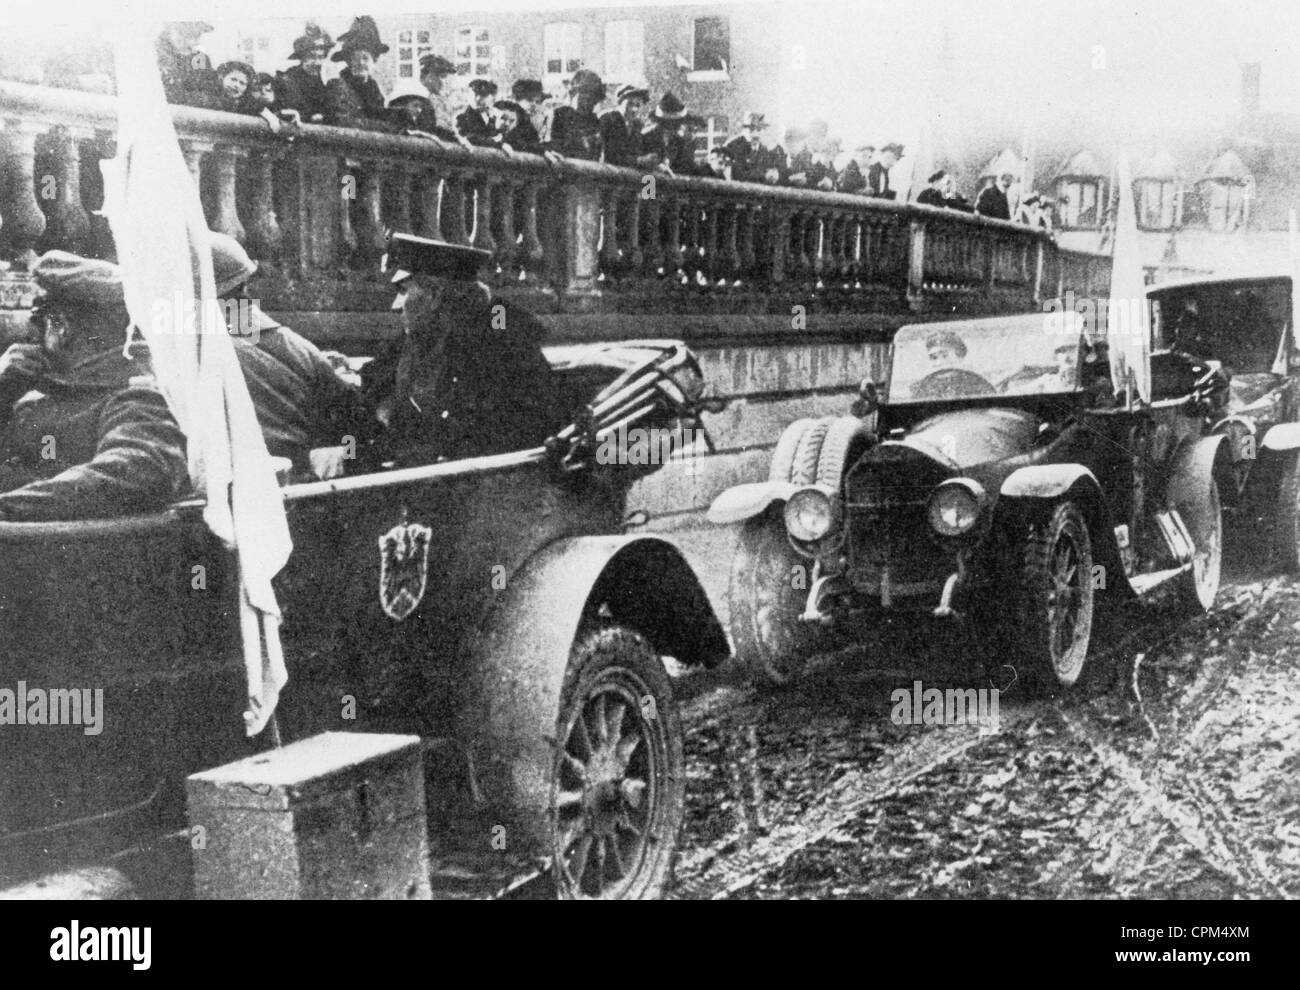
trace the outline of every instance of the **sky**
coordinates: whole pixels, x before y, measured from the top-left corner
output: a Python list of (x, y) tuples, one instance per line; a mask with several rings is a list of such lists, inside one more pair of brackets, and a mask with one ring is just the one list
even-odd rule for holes
[[(845, 132), (855, 123), (874, 132), (896, 129), (930, 103), (956, 123), (983, 115), (1022, 122), (1026, 128), (1083, 126), (1109, 128), (1118, 139), (1154, 132), (1224, 127), (1239, 106), (1241, 62), (1262, 62), (1263, 109), (1300, 113), (1300, 3), (1288, 0), (967, 0), (786, 0), (790, 23), (817, 31), (836, 52), (817, 68), (825, 80), (824, 92), (803, 97), (834, 108), (821, 114)], [(7, 7), (6, 29), (48, 31), (52, 23), (112, 20), (115, 16), (144, 21), (200, 16), (209, 21), (257, 19), (273, 9), (276, 17), (346, 19), (361, 11), (371, 14), (492, 10), (565, 10), (579, 5), (521, 0), (277, 0), (272, 7), (263, 0), (46, 0), (40, 4)], [(952, 55), (941, 75), (936, 68), (945, 35)], [(593, 0), (580, 6), (649, 6), (617, 0)], [(664, 6), (688, 6), (687, 0), (665, 0)], [(753, 0), (722, 0), (728, 6), (743, 6)]]

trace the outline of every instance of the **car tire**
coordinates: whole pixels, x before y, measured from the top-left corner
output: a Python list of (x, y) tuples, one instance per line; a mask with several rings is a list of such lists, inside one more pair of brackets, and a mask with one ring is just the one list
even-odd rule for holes
[[(780, 513), (771, 511), (748, 522), (742, 529), (732, 565), (728, 594), (731, 633), (737, 659), (759, 680), (771, 686), (784, 686), (798, 679), (811, 655), (822, 651), (828, 638), (825, 629), (799, 620), (811, 586), (811, 564), (796, 554), (790, 545)], [(804, 568), (802, 581), (798, 581), (796, 567)]]
[(1223, 549), (1223, 527), (1222, 510), (1217, 481), (1210, 478), (1207, 498), (1196, 503), (1179, 502), (1175, 506), (1194, 541), (1197, 551), (1191, 572), (1179, 582), (1178, 603), (1180, 610), (1191, 615), (1204, 614), (1212, 608), (1220, 586)]
[(857, 417), (841, 417), (832, 420), (820, 448), (816, 472), (816, 483), (837, 490), (841, 488), (845, 471), (852, 467), (870, 444), (870, 433)]
[(769, 469), (769, 481), (778, 482), (786, 482), (790, 480), (791, 469), (796, 451), (805, 432), (816, 420), (808, 417), (791, 423), (783, 432), (773, 452)]
[(1273, 522), (1273, 550), (1276, 564), (1283, 572), (1292, 574), (1300, 572), (1300, 455), (1288, 454), (1282, 468), (1277, 494), (1277, 501)]
[(567, 899), (647, 899), (661, 896), (671, 881), (676, 846), (684, 812), (686, 775), (680, 722), (665, 665), (643, 636), (625, 627), (613, 626), (594, 630), (580, 638), (571, 655), (562, 692), (551, 784), (550, 815), (555, 880), (560, 897)]
[(1092, 585), (1092, 550), (1086, 518), (1076, 504), (1068, 501), (1057, 504), (1052, 511), (1031, 525), (1022, 556), (1021, 581), (1016, 611), (1015, 636), (1024, 677), (1035, 694), (1054, 694), (1070, 690), (1080, 682), (1085, 672), (1095, 608), (1095, 591)]
[(829, 429), (834, 421), (831, 417), (812, 421), (802, 435), (793, 456), (789, 476), (786, 480), (795, 485), (809, 485), (816, 481), (820, 454)]

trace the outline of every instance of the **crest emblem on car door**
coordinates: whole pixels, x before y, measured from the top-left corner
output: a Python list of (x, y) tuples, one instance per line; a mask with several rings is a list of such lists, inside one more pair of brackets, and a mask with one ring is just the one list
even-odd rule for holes
[(381, 565), (379, 594), (382, 608), (389, 617), (401, 622), (418, 607), (426, 590), (429, 546), (432, 532), (429, 527), (416, 523), (397, 525), (379, 538)]

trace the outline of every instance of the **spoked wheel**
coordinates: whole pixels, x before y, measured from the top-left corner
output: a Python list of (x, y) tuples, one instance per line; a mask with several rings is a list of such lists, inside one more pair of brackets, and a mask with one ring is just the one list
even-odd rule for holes
[(1194, 552), (1191, 571), (1182, 581), (1179, 591), (1179, 601), (1182, 609), (1194, 615), (1206, 612), (1213, 607), (1220, 586), (1223, 549), (1222, 542), (1222, 512), (1217, 482), (1211, 478), (1203, 498), (1179, 503), (1176, 507), (1194, 543)]
[(557, 730), (557, 749), (552, 781), (551, 811), (556, 882), (560, 896), (568, 898), (635, 899), (660, 896), (670, 879), (675, 846), (684, 810), (684, 762), (680, 728), (670, 683), (661, 660), (640, 635), (620, 627), (597, 630), (580, 642), (571, 659)]
[(1068, 502), (1058, 505), (1049, 518), (1032, 528), (1024, 555), (1017, 635), (1029, 683), (1041, 693), (1054, 693), (1073, 687), (1084, 674), (1093, 622), (1095, 595), (1092, 583), (1092, 552), (1086, 521), (1076, 504)]

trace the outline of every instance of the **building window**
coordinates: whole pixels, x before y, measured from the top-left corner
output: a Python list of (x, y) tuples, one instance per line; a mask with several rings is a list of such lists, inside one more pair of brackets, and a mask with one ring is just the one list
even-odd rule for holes
[(417, 78), (419, 74), (419, 60), (425, 55), (433, 52), (432, 37), (430, 30), (402, 30), (397, 33), (397, 74), (399, 78)]
[(712, 148), (727, 142), (729, 131), (729, 122), (727, 116), (714, 116), (705, 117), (705, 126), (694, 133), (693, 140), (694, 156), (698, 162), (703, 162)]
[(575, 22), (557, 22), (544, 25), (543, 33), (543, 84), (548, 88), (557, 89), (583, 65), (582, 52), (582, 25)]
[(239, 59), (261, 72), (260, 66), (266, 62), (270, 44), (269, 36), (240, 34), (238, 40)]
[(456, 29), (454, 47), (454, 62), (457, 74), (462, 76), (481, 77), (491, 74), (492, 54), (488, 29), (480, 26), (463, 26)]
[(1138, 227), (1147, 230), (1168, 230), (1175, 226), (1177, 218), (1177, 182), (1166, 179), (1139, 179), (1134, 184), (1135, 201), (1138, 208), (1137, 213)]
[(1197, 184), (1196, 191), (1199, 202), (1200, 224), (1213, 231), (1232, 231), (1241, 229), (1246, 224), (1247, 203), (1253, 191), (1252, 184), (1232, 181), (1214, 180), (1203, 180)]
[(720, 80), (729, 78), (731, 59), (728, 19), (722, 17), (701, 17), (693, 20), (693, 52), (692, 71), (687, 78), (695, 81)]
[(1062, 228), (1073, 228), (1094, 229), (1099, 226), (1100, 181), (1096, 180), (1072, 178), (1060, 181), (1057, 186), (1057, 215), (1060, 219), (1059, 224)]
[(637, 20), (608, 21), (605, 30), (605, 52), (604, 77), (607, 82), (618, 84), (632, 83), (641, 84), (645, 82), (644, 24)]

